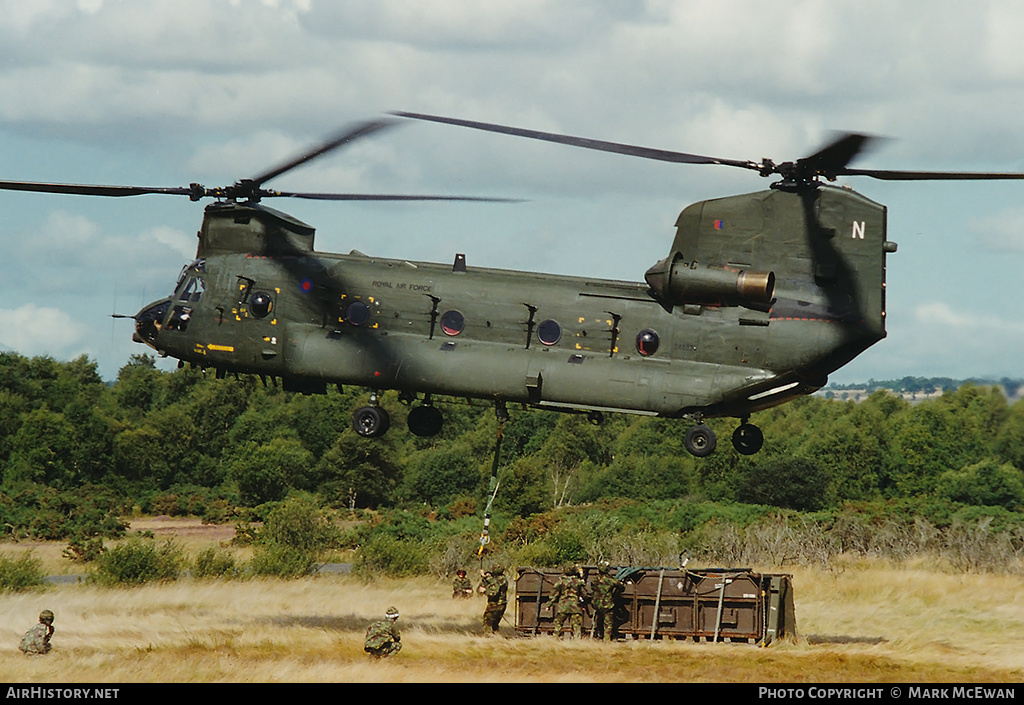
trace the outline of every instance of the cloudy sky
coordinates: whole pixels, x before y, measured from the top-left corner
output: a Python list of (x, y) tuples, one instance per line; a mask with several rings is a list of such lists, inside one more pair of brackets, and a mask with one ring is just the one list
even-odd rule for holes
[[(812, 153), (838, 129), (887, 137), (854, 166), (884, 169), (1024, 171), (1024, 44), (1024, 3), (864, 0), (757, 2), (730, 0), (358, 0), (331, 2), (312, 0), (0, 0), (0, 179), (155, 186), (224, 185), (262, 172), (350, 124), (395, 110), (427, 112), (725, 158), (784, 161)], [(317, 227), (317, 249), (447, 262), (459, 251), (476, 265), (641, 281), (646, 268), (669, 253), (675, 218), (685, 205), (702, 199), (764, 189), (768, 183), (752, 172), (716, 166), (671, 165), (416, 121), (399, 126), (297, 169), (267, 184), (281, 190), (461, 194), (523, 198), (517, 204), (361, 204), (274, 200), (272, 204)], [(889, 236), (900, 248), (889, 260), (889, 337), (831, 378), (838, 383), (913, 376), (1023, 376), (1024, 314), (1019, 303), (1024, 257), (1024, 183), (888, 183), (862, 178), (846, 183), (889, 208)], [(115, 319), (167, 294), (180, 270), (193, 256), (202, 207), (179, 196), (104, 198), (0, 192), (0, 349), (67, 359), (89, 354), (109, 380), (132, 354), (150, 350), (131, 342), (132, 321)]]

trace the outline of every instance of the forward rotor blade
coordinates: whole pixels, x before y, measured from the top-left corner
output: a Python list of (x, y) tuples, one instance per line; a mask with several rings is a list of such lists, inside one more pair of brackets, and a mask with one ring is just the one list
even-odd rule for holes
[(35, 182), (0, 181), (0, 190), (6, 190), (61, 194), (119, 197), (152, 194), (189, 195), (193, 193), (192, 189), (180, 187), (159, 187), (113, 186), (53, 183)]
[(386, 119), (369, 121), (347, 128), (330, 140), (308, 152), (251, 179), (252, 183), (258, 186), (296, 167), (337, 148), (378, 131), (398, 124), (398, 121)]
[(521, 199), (463, 196), (429, 195), (379, 194), (353, 194), (286, 192), (278, 191), (261, 191), (261, 197), (286, 197), (313, 200), (346, 201), (459, 201), (482, 202), (521, 202)]
[(410, 112), (391, 112), (395, 116), (467, 127), (492, 132), (569, 145), (588, 149), (675, 163), (724, 165), (756, 170), (760, 170), (760, 165), (747, 161), (739, 161), (617, 143), (486, 123)]

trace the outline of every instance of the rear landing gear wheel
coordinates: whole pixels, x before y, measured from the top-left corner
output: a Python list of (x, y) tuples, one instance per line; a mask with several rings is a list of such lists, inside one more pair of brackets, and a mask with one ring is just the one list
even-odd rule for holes
[(732, 438), (732, 443), (737, 452), (744, 455), (752, 455), (757, 453), (761, 448), (763, 444), (763, 434), (757, 426), (747, 423), (742, 423), (734, 432)]
[(684, 440), (684, 444), (687, 450), (693, 455), (697, 457), (705, 457), (711, 454), (715, 450), (717, 442), (714, 432), (706, 425), (700, 424), (689, 429), (686, 434)]
[(407, 422), (410, 432), (417, 436), (424, 437), (428, 437), (433, 436), (440, 432), (444, 423), (443, 415), (437, 408), (427, 405), (423, 405), (411, 409), (407, 418)]
[(353, 417), (352, 426), (353, 430), (359, 435), (366, 438), (374, 438), (382, 436), (388, 429), (390, 425), (390, 416), (386, 411), (378, 406), (365, 406), (356, 410)]

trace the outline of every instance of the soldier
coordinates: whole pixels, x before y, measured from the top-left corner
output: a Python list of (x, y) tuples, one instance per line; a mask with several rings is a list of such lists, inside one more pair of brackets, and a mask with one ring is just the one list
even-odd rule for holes
[(489, 571), (483, 572), (483, 577), (479, 589), (487, 598), (487, 604), (483, 617), (483, 622), (485, 637), (499, 632), (500, 621), (507, 608), (507, 583), (502, 566), (494, 564)]
[(399, 612), (396, 607), (389, 607), (385, 615), (385, 619), (374, 622), (367, 629), (364, 651), (378, 658), (387, 657), (401, 650), (400, 635), (397, 623)]
[(600, 565), (600, 571), (591, 584), (592, 598), (591, 602), (594, 609), (594, 628), (601, 633), (604, 641), (611, 641), (614, 627), (613, 620), (613, 612), (617, 601), (623, 589), (622, 583), (613, 576), (611, 567), (607, 561), (602, 561)]
[(54, 629), (52, 625), (55, 615), (49, 610), (43, 610), (39, 616), (39, 623), (32, 627), (22, 638), (19, 649), (27, 655), (38, 655), (50, 653), (52, 647), (50, 642)]
[(581, 566), (577, 565), (566, 570), (564, 575), (556, 584), (552, 592), (552, 600), (555, 604), (555, 635), (560, 638), (564, 624), (568, 619), (573, 638), (580, 638), (582, 634), (583, 608), (587, 598), (586, 587), (582, 578), (583, 571)]
[(469, 598), (473, 595), (472, 583), (468, 577), (465, 570), (459, 569), (453, 582), (453, 598)]

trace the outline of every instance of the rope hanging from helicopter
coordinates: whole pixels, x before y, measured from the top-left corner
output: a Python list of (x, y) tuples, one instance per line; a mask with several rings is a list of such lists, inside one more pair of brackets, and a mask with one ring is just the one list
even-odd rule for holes
[(504, 425), (508, 418), (504, 405), (499, 402), (496, 407), (497, 425), (497, 430), (492, 462), (491, 474), (488, 492), (489, 498), (484, 511), (484, 521), (477, 551), (478, 558), (482, 564), (484, 552), (490, 541), (489, 532), (492, 508), (500, 483), (497, 476), (500, 457), (500, 450), (503, 434)]

